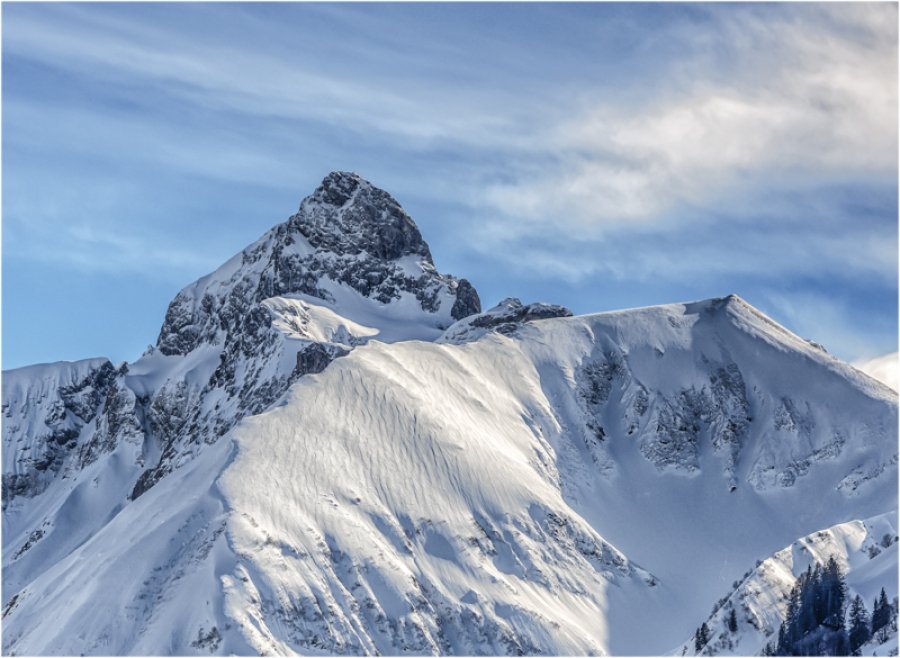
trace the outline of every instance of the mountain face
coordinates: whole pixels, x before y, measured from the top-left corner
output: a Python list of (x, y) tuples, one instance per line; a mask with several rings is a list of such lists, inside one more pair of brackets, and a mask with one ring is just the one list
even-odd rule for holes
[[(110, 450), (121, 438), (115, 433), (141, 434), (143, 471), (130, 494), (135, 499), (172, 469), (178, 460), (223, 436), (241, 417), (266, 410), (298, 377), (323, 370), (331, 361), (374, 336), (380, 340), (433, 339), (456, 320), (481, 310), (478, 295), (469, 282), (438, 273), (416, 225), (393, 198), (352, 173), (331, 173), (288, 221), (277, 226), (214, 272), (182, 290), (170, 304), (155, 348), (134, 364), (121, 366), (117, 379), (109, 375), (113, 365), (94, 361), (64, 367), (36, 392), (4, 394), (4, 403), (18, 410), (5, 430), (5, 444), (31, 433), (17, 429), (19, 422), (37, 427), (37, 444), (7, 456), (16, 461), (3, 474), (4, 507), (16, 496), (38, 494), (47, 480), (46, 473), (56, 474), (70, 466), (80, 471), (104, 446)], [(81, 425), (92, 421), (99, 403), (109, 393), (115, 396), (99, 413), (115, 415), (107, 427), (79, 438)], [(79, 385), (92, 396), (80, 411), (70, 406)], [(42, 411), (50, 405), (61, 406), (58, 417), (45, 418)], [(33, 396), (50, 396), (34, 414)], [(27, 373), (11, 373), (14, 382)], [(69, 381), (76, 371), (83, 381)], [(66, 381), (58, 387), (54, 384), (56, 376)]]
[[(896, 541), (897, 527), (897, 393), (774, 323), (738, 297), (574, 317), (565, 307), (507, 299), (484, 313), (471, 283), (438, 273), (417, 227), (394, 199), (354, 174), (332, 173), (292, 216), (219, 268), (181, 291), (170, 305), (156, 345), (135, 363), (115, 365), (104, 359), (43, 365), (3, 372), (3, 650), (10, 654), (601, 654), (694, 653), (691, 635), (704, 620), (713, 632), (703, 654), (756, 653), (777, 633), (793, 579), (813, 560), (840, 559), (851, 589), (869, 599), (880, 586), (897, 595)], [(722, 626), (733, 608), (738, 611), (738, 634)]]

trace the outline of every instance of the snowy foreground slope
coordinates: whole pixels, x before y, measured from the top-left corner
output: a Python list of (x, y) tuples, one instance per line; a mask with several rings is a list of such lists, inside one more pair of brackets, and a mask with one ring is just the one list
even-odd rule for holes
[[(6, 371), (3, 380), (3, 651), (18, 654), (485, 654), (648, 654), (692, 652), (691, 633), (705, 620), (714, 632), (707, 653), (757, 653), (779, 626), (784, 593), (811, 559), (842, 561), (850, 588), (870, 600), (882, 586), (896, 596), (897, 544), (875, 554), (869, 547), (897, 530), (897, 393), (773, 323), (738, 297), (574, 317), (563, 307), (506, 300), (485, 313), (469, 283), (437, 272), (419, 232), (395, 201), (353, 174), (331, 174), (295, 216), (173, 300), (156, 347), (135, 363), (116, 366), (103, 359)], [(718, 640), (728, 606), (739, 606), (740, 635)]]

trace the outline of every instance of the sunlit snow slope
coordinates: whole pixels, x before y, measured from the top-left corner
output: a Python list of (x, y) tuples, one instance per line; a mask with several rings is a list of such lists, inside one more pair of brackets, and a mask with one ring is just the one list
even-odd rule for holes
[[(4, 374), (3, 650), (19, 654), (438, 654), (654, 654), (678, 651), (718, 601), (762, 561), (781, 569), (747, 606), (777, 628), (778, 596), (801, 561), (785, 562), (783, 548), (824, 529), (836, 540), (818, 542), (853, 567), (850, 584), (866, 594), (897, 579), (896, 547), (864, 565), (858, 551), (897, 525), (897, 393), (772, 322), (738, 297), (574, 317), (563, 307), (506, 300), (486, 313), (470, 314), (449, 328), (447, 303), (468, 296), (458, 281), (432, 272), (429, 257), (415, 285), (447, 297), (434, 311), (407, 294), (386, 305), (339, 281), (341, 268), (320, 272), (319, 293), (284, 290), (253, 302), (254, 324), (233, 321), (235, 284), (265, 281), (264, 266), (252, 256), (245, 272), (237, 261), (183, 292), (157, 350), (129, 367), (115, 368), (103, 360)], [(306, 367), (258, 406), (234, 406), (302, 362)], [(196, 442), (189, 422), (215, 429), (219, 413), (229, 415), (220, 432)], [(405, 257), (375, 263), (401, 282)], [(240, 347), (248, 329), (261, 336), (262, 352)], [(738, 646), (756, 652), (765, 642), (764, 631)], [(165, 464), (142, 489), (135, 486), (153, 464)], [(328, 231), (318, 248), (339, 249)], [(166, 421), (173, 438), (168, 444), (157, 437)], [(228, 371), (223, 385), (212, 385), (218, 369)], [(38, 399), (58, 410), (38, 413)], [(258, 373), (242, 388), (243, 373)]]
[[(248, 553), (267, 543), (304, 547), (298, 557), (260, 549), (269, 567), (250, 573), (255, 593), (294, 591), (310, 574), (333, 570), (356, 600), (366, 601), (357, 620), (380, 650), (377, 619), (386, 605), (415, 610), (417, 600), (452, 602), (458, 609), (502, 621), (510, 608), (527, 621), (513, 631), (541, 650), (559, 652), (601, 650), (619, 653), (654, 653), (670, 649), (704, 617), (710, 605), (747, 567), (799, 536), (841, 520), (879, 513), (896, 489), (895, 445), (889, 438), (897, 421), (892, 393), (773, 325), (737, 298), (708, 303), (533, 322), (509, 337), (496, 334), (461, 346), (414, 343), (368, 346), (295, 387), (280, 408), (248, 421), (236, 431), (237, 458), (221, 482), (227, 499), (246, 515), (235, 529), (235, 546)], [(571, 530), (584, 522), (653, 577), (598, 580), (569, 544)], [(394, 580), (367, 576), (390, 555)], [(467, 652), (480, 649), (453, 636), (440, 649)], [(557, 621), (570, 641), (551, 631), (552, 645), (539, 638)], [(554, 529), (556, 518), (567, 519), (562, 535)], [(510, 549), (497, 549), (496, 537), (503, 537)], [(310, 602), (322, 595), (302, 589)], [(279, 504), (288, 490), (294, 504)]]

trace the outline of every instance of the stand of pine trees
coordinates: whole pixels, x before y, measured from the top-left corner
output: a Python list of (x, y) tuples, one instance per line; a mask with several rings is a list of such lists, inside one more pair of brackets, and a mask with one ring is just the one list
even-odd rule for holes
[(695, 633), (694, 639), (695, 647), (695, 653), (699, 654), (708, 643), (710, 639), (710, 633), (707, 624), (704, 622), (701, 626)]
[(811, 566), (798, 579), (790, 594), (787, 615), (779, 630), (777, 640), (765, 646), (763, 656), (833, 656), (860, 655), (860, 648), (872, 638), (884, 643), (891, 630), (897, 631), (897, 602), (890, 603), (883, 587), (870, 616), (862, 598), (857, 595), (849, 604), (849, 618), (845, 624), (844, 612), (847, 606), (847, 589), (843, 573), (834, 558), (830, 558), (825, 566)]
[(869, 620), (869, 616), (864, 602), (858, 594), (853, 600), (850, 607), (849, 618), (849, 638), (850, 650), (853, 655), (858, 655), (860, 647), (870, 639), (871, 635), (871, 630)]
[(879, 596), (874, 603), (871, 621), (871, 633), (880, 643), (885, 641), (890, 628), (892, 618), (895, 617), (895, 613), (891, 605), (888, 601), (884, 588), (882, 588)]
[(811, 566), (798, 579), (790, 594), (787, 616), (780, 628), (777, 641), (767, 646), (764, 654), (782, 656), (845, 656), (851, 653), (849, 636), (845, 626), (844, 617), (847, 601), (847, 590), (843, 572), (832, 556), (823, 568), (818, 564)]

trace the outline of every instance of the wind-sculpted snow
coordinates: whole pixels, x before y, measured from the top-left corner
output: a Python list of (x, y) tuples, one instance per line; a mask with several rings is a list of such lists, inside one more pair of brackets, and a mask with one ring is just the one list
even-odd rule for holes
[[(235, 431), (238, 455), (222, 480), (223, 492), (235, 515), (233, 543), (248, 565), (247, 581), (233, 580), (235, 615), (257, 630), (251, 640), (259, 653), (305, 652), (312, 649), (349, 653), (591, 653), (604, 650), (606, 591), (610, 586), (647, 591), (655, 585), (654, 577), (632, 564), (574, 513), (560, 494), (554, 456), (541, 427), (553, 425), (552, 413), (531, 376), (522, 376), (513, 354), (411, 343), (362, 347), (321, 374), (299, 382), (280, 408), (246, 421)], [(322, 395), (325, 390), (340, 390), (340, 396)]]
[[(392, 198), (354, 175), (335, 173), (304, 201), (299, 212), (214, 272), (180, 292), (170, 307), (157, 345), (136, 362), (116, 367), (105, 359), (41, 366), (3, 373), (3, 652), (10, 654), (659, 654), (688, 639), (733, 582), (745, 582), (747, 568), (825, 527), (833, 537), (854, 537), (854, 519), (864, 519), (867, 536), (897, 525), (897, 393), (776, 324), (737, 297), (575, 317), (565, 307), (508, 299), (483, 314), (471, 284), (437, 273), (417, 227)], [(760, 630), (780, 615), (772, 583), (740, 591)], [(884, 549), (877, 575), (896, 577), (896, 557)], [(847, 541), (848, 565), (868, 539)], [(719, 652), (752, 645), (716, 640)]]
[[(7, 562), (11, 591), (3, 647), (16, 652), (303, 653), (660, 653), (689, 637), (717, 598), (754, 563), (817, 529), (882, 513), (896, 492), (896, 402), (892, 393), (786, 332), (773, 332), (737, 299), (578, 317), (528, 321), (509, 334), (493, 332), (463, 344), (362, 342), (318, 373), (304, 375), (270, 411), (248, 417), (222, 440), (128, 504), (77, 550), (59, 551), (32, 576)], [(281, 309), (278, 324), (285, 339), (298, 340), (316, 315), (318, 336), (349, 347), (370, 331), (297, 299), (269, 303)], [(85, 635), (53, 620), (61, 572), (72, 592), (109, 587), (114, 614)], [(781, 473), (838, 432), (847, 438), (841, 448), (810, 462), (801, 476), (761, 483), (752, 476), (778, 456), (779, 443), (801, 436), (795, 459), (776, 464)], [(144, 555), (129, 587), (115, 586), (123, 569), (86, 559), (92, 550), (104, 550), (104, 563), (122, 564), (138, 545)], [(683, 462), (675, 449), (661, 461), (645, 445), (664, 445), (668, 430), (685, 432), (693, 448)], [(850, 495), (840, 484), (865, 462), (889, 464)], [(161, 418), (180, 419), (181, 402), (176, 390)], [(18, 550), (42, 524), (33, 521), (16, 534)], [(105, 644), (112, 624), (134, 631)], [(155, 620), (172, 621), (175, 633), (162, 636)], [(136, 520), (155, 513), (159, 531)], [(191, 527), (188, 544), (175, 530)], [(790, 371), (773, 366), (790, 359)]]

